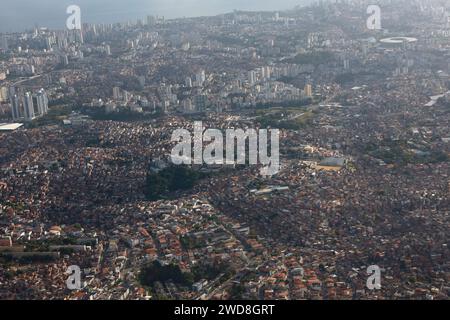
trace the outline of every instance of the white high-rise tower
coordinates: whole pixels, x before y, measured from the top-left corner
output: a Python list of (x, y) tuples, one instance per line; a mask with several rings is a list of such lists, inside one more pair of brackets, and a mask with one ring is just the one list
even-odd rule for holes
[(34, 119), (35, 117), (34, 106), (32, 94), (30, 92), (26, 92), (24, 98), (23, 97), (24, 106), (25, 120), (28, 121), (30, 121)]
[(46, 93), (43, 88), (42, 90), (41, 88), (36, 95), (36, 100), (37, 104), (38, 114), (40, 116), (44, 115), (48, 113), (48, 98)]

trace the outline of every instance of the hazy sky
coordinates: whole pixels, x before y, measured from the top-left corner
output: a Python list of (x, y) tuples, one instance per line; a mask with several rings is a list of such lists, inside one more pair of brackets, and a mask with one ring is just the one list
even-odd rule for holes
[(212, 15), (229, 12), (234, 9), (245, 10), (278, 10), (289, 9), (308, 0), (0, 0), (0, 32), (21, 31), (36, 25), (54, 28), (64, 28), (67, 16), (66, 9), (71, 4), (79, 5), (82, 13), (82, 22), (100, 23), (105, 22), (119, 22), (144, 17), (148, 15), (163, 15), (167, 18)]

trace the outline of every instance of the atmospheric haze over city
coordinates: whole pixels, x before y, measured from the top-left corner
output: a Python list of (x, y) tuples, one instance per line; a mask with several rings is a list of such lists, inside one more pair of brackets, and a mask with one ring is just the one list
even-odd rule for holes
[[(0, 1), (0, 223), (0, 300), (145, 300), (145, 312), (161, 311), (170, 319), (206, 319), (221, 315), (278, 318), (283, 311), (295, 314), (312, 305), (315, 312), (328, 308), (330, 300), (450, 300), (450, 0), (80, 0)], [(321, 300), (314, 305), (305, 300)]]
[(11, 1), (5, 0), (1, 2), (0, 21), (0, 32), (11, 32), (20, 31), (38, 26), (40, 27), (61, 28), (65, 27), (65, 11), (68, 6), (74, 4), (82, 8), (83, 22), (94, 23), (113, 23), (144, 18), (148, 15), (156, 15), (171, 18), (209, 16), (226, 13), (235, 10), (284, 10), (293, 8), (298, 5), (312, 2), (312, 0), (225, 0), (102, 0), (41, 0), (37, 1), (29, 0), (21, 0)]

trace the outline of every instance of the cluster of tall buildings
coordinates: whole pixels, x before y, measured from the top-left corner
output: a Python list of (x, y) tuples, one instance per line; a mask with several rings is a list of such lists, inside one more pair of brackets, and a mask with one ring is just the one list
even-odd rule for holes
[(0, 49), (4, 50), (2, 51), (7, 51), (9, 49), (8, 40), (6, 36), (4, 34), (2, 37), (1, 35), (0, 42)]
[(248, 72), (248, 82), (252, 85), (254, 85), (259, 81), (269, 80), (272, 76), (272, 68), (269, 66), (265, 66)]
[(34, 94), (31, 92), (20, 93), (16, 93), (14, 88), (10, 88), (10, 98), (12, 114), (14, 121), (31, 121), (36, 118), (40, 117), (48, 113), (48, 97), (44, 89), (40, 89), (39, 91)]
[(129, 92), (118, 87), (114, 87), (113, 90), (113, 99), (116, 101), (121, 101), (127, 103), (128, 103), (131, 98), (131, 94)]
[(206, 82), (207, 78), (207, 76), (205, 70), (200, 70), (195, 74), (194, 81), (192, 77), (186, 77), (185, 80), (185, 86), (189, 88), (196, 87), (202, 87), (205, 82)]
[(45, 35), (45, 41), (46, 49), (50, 50), (55, 48), (62, 50), (68, 49), (71, 43), (77, 43), (84, 44), (84, 39), (83, 32), (80, 30), (70, 30), (66, 31), (53, 32)]

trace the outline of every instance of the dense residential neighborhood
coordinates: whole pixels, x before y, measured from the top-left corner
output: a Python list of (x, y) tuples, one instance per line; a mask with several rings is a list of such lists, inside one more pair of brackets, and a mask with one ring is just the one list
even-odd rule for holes
[[(211, 17), (168, 19), (152, 16), (137, 21), (112, 24), (83, 24), (81, 30), (53, 30), (43, 27), (19, 33), (0, 34), (0, 299), (145, 300), (390, 300), (395, 299), (448, 300), (450, 293), (450, 62), (450, 5), (444, 1), (376, 1), (383, 11), (382, 30), (369, 30), (366, 25), (368, 0), (349, 1), (319, 1), (311, 5), (278, 12), (235, 12)], [(223, 165), (193, 164), (182, 170), (172, 170), (173, 131), (180, 129), (194, 130), (194, 122), (201, 120), (205, 129), (280, 129), (280, 170), (273, 176), (261, 176), (260, 165), (239, 164)], [(381, 268), (381, 288), (374, 290), (367, 287), (369, 265)], [(67, 286), (70, 265), (81, 269), (81, 286), (73, 290)]]

